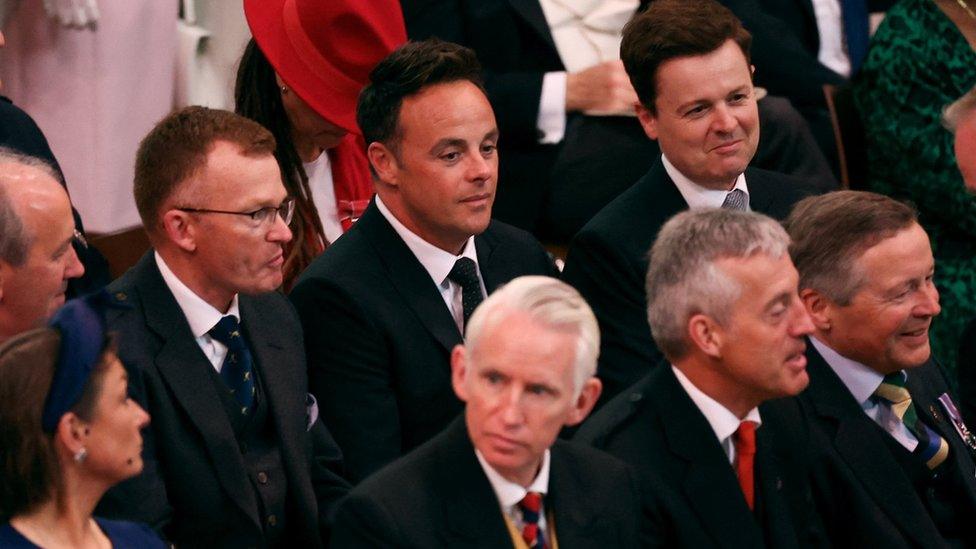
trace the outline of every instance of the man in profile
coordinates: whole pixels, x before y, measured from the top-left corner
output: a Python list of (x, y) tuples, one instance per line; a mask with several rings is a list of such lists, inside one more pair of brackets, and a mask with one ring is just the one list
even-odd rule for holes
[(0, 342), (21, 332), (43, 325), (64, 302), (68, 281), (82, 276), (84, 269), (73, 247), (75, 240), (84, 244), (84, 239), (75, 229), (69, 198), (51, 166), (43, 160), (0, 147)]
[(657, 0), (625, 26), (620, 54), (640, 100), (635, 110), (647, 136), (658, 141), (662, 154), (645, 176), (593, 218), (575, 238), (567, 257), (564, 279), (578, 289), (595, 310), (603, 336), (598, 373), (605, 386), (604, 399), (613, 396), (641, 378), (662, 356), (651, 338), (647, 321), (644, 282), (648, 266), (646, 254), (663, 222), (684, 209), (727, 208), (756, 211), (777, 218), (785, 217), (793, 203), (813, 190), (800, 180), (750, 167), (759, 139), (758, 113), (750, 63), (751, 37), (731, 12), (714, 1)]
[(808, 384), (803, 337), (814, 329), (797, 293), (798, 276), (788, 254), (789, 238), (777, 221), (759, 214), (721, 208), (681, 213), (664, 225), (652, 248), (647, 276), (648, 316), (654, 339), (668, 360), (601, 409), (580, 430), (576, 439), (595, 445), (631, 465), (641, 478), (645, 513), (654, 547), (796, 547), (817, 544), (820, 534), (803, 468), (793, 466), (807, 446), (788, 416), (771, 415), (763, 404), (775, 398), (799, 394)]
[(600, 393), (600, 382), (594, 376), (599, 340), (598, 326), (589, 308), (576, 291), (558, 280), (536, 276), (516, 278), (490, 296), (471, 316), (465, 344), (454, 347), (451, 357), (453, 389), (465, 405), (463, 414), (442, 433), (360, 484), (341, 507), (331, 545), (336, 548), (385, 547), (636, 547), (639, 516), (638, 494), (624, 465), (601, 452), (556, 439), (561, 428), (584, 420)]

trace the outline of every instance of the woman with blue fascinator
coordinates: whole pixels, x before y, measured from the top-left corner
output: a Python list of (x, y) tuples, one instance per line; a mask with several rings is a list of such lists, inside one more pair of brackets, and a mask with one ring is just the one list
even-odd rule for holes
[(160, 548), (165, 546), (153, 532), (143, 525), (92, 518), (92, 512), (105, 491), (117, 483), (142, 471), (142, 429), (148, 425), (149, 415), (127, 396), (127, 373), (116, 355), (113, 339), (106, 331), (104, 312), (111, 300), (104, 292), (68, 302), (54, 317), (49, 327), (25, 332), (0, 345), (0, 547), (7, 548)]

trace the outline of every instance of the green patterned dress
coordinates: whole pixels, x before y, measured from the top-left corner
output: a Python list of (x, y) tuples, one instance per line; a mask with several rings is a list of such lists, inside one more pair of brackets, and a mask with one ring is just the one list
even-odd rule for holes
[(930, 235), (936, 259), (936, 283), (941, 295), (942, 313), (934, 320), (931, 333), (934, 353), (954, 377), (961, 332), (970, 319), (976, 316), (976, 198), (966, 193), (955, 160), (952, 135), (940, 125), (941, 110), (976, 84), (976, 54), (956, 27), (931, 0), (902, 0), (891, 9), (873, 39), (868, 56), (854, 84), (855, 99), (867, 133), (869, 186), (872, 190), (914, 203), (919, 210), (921, 222)]

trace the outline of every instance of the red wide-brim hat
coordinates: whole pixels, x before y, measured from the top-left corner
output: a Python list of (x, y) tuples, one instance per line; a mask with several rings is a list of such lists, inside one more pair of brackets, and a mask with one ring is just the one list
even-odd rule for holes
[(356, 120), (356, 107), (359, 94), (368, 82), (369, 73), (377, 63), (406, 41), (406, 30), (398, 0), (244, 0), (245, 15), (255, 41), (281, 79), (313, 109), (328, 121), (354, 133), (360, 133)]

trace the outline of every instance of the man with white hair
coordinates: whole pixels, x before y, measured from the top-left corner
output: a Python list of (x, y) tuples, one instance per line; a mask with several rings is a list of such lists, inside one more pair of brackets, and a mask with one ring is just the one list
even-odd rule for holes
[(21, 332), (43, 325), (64, 302), (68, 280), (79, 277), (85, 272), (72, 245), (76, 239), (84, 240), (75, 228), (70, 202), (52, 167), (43, 160), (0, 147), (0, 342)]
[(680, 213), (663, 226), (652, 248), (646, 282), (649, 321), (654, 339), (668, 361), (605, 406), (580, 431), (576, 439), (596, 445), (631, 465), (640, 474), (647, 521), (657, 529), (655, 542), (665, 547), (797, 547), (815, 543), (817, 531), (803, 471), (783, 467), (793, 456), (787, 452), (803, 445), (786, 421), (768, 415), (762, 405), (766, 400), (799, 394), (808, 384), (803, 337), (814, 329), (797, 295), (798, 275), (788, 253), (789, 238), (779, 223), (761, 214), (723, 209), (710, 209)]
[(601, 452), (556, 440), (561, 428), (581, 422), (593, 407), (602, 385), (594, 376), (599, 345), (599, 331), (592, 311), (574, 289), (555, 279), (538, 276), (518, 277), (491, 295), (474, 312), (467, 327), (466, 344), (454, 347), (451, 358), (453, 389), (465, 405), (464, 414), (438, 436), (374, 475), (354, 490), (339, 511), (331, 547), (401, 546), (418, 547), (636, 547), (640, 504), (627, 467)]

